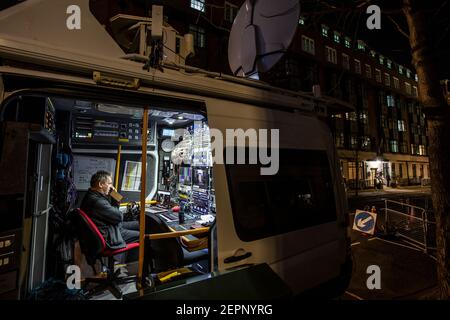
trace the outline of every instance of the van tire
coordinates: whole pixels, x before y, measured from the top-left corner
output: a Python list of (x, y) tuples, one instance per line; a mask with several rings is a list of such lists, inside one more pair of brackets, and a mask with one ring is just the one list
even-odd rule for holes
[(295, 296), (295, 299), (303, 300), (312, 299), (338, 299), (344, 294), (350, 283), (353, 267), (353, 261), (351, 256), (347, 256), (345, 263), (341, 265), (341, 270), (339, 276), (328, 281), (312, 289), (306, 291)]

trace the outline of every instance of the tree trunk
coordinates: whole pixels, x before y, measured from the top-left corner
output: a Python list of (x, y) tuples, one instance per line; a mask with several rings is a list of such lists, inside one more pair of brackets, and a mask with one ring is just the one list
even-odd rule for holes
[(429, 29), (427, 23), (428, 18), (420, 6), (426, 1), (420, 0), (403, 0), (403, 9), (409, 28), (409, 36), (412, 53), (412, 62), (416, 70), (419, 81), (419, 98), (423, 105), (428, 120), (429, 140), (429, 154), (431, 177), (432, 199), (436, 220), (437, 258), (437, 273), (441, 299), (450, 299), (450, 293), (450, 113), (440, 85), (436, 61), (433, 55), (433, 47), (430, 42)]

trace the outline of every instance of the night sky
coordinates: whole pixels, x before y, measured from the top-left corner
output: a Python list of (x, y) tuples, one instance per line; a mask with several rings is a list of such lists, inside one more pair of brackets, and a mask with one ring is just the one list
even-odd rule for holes
[[(362, 0), (300, 0), (303, 13), (312, 13), (311, 17), (319, 21), (325, 20), (329, 22), (330, 27), (334, 27), (352, 37), (364, 40), (373, 49), (390, 58), (395, 62), (411, 68), (411, 54), (408, 40), (399, 32), (396, 27), (388, 18), (388, 14), (407, 32), (407, 27), (405, 18), (401, 12), (395, 13), (402, 7), (402, 0), (374, 0), (370, 1)], [(450, 0), (416, 0), (424, 6), (422, 10), (426, 10), (433, 36), (434, 50), (439, 65), (440, 79), (450, 79)], [(366, 28), (366, 21), (369, 16), (365, 11), (369, 4), (378, 4), (381, 9), (381, 30), (370, 30)], [(152, 2), (156, 4), (165, 1), (155, 0), (126, 0), (150, 6)], [(0, 0), (0, 10), (18, 2), (17, 0)], [(360, 10), (347, 10), (358, 4), (362, 4)]]
[[(335, 27), (355, 39), (364, 40), (370, 48), (390, 58), (395, 62), (410, 68), (412, 67), (409, 40), (399, 32), (397, 28), (388, 16), (392, 17), (404, 31), (408, 32), (406, 20), (401, 10), (403, 0), (375, 0), (371, 1), (337, 0), (303, 0), (303, 12), (307, 14), (314, 11), (311, 17), (318, 20), (324, 19), (330, 22), (330, 27)], [(427, 14), (429, 26), (432, 31), (435, 57), (438, 61), (441, 79), (450, 78), (450, 0), (418, 0)], [(369, 16), (365, 11), (369, 4), (377, 4), (381, 10), (381, 30), (369, 30), (366, 26), (366, 21)], [(361, 10), (355, 10), (354, 6), (361, 3)]]

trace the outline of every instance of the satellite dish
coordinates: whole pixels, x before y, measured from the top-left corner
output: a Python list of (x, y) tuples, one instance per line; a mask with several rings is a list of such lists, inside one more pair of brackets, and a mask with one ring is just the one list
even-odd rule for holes
[(271, 69), (285, 53), (291, 42), (296, 32), (300, 13), (300, 9), (299, 0), (246, 0), (240, 9), (234, 21), (230, 35), (228, 50), (228, 55), (230, 67), (234, 75), (248, 77), (256, 74), (259, 72), (265, 72)]

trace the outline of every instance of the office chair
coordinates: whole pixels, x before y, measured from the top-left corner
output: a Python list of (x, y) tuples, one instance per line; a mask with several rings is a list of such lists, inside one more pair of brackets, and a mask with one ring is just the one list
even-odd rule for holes
[(121, 299), (123, 294), (118, 285), (121, 284), (130, 282), (134, 280), (136, 276), (118, 277), (121, 270), (114, 271), (114, 256), (118, 254), (123, 253), (135, 248), (139, 247), (139, 243), (133, 243), (127, 244), (125, 248), (113, 250), (108, 248), (105, 240), (97, 227), (87, 214), (80, 209), (75, 209), (72, 214), (71, 218), (75, 225), (82, 253), (85, 255), (87, 263), (92, 267), (94, 273), (96, 273), (95, 264), (98, 259), (107, 258), (107, 265), (108, 269), (106, 278), (86, 278), (85, 281), (86, 285), (90, 283), (96, 283), (98, 284), (93, 290), (89, 291), (88, 296), (104, 290), (109, 290), (117, 299)]
[[(190, 252), (184, 249), (178, 238), (169, 238), (165, 239), (151, 240), (151, 255), (153, 259), (153, 272), (157, 273), (181, 267), (208, 259), (208, 254), (203, 251), (198, 251)], [(151, 234), (171, 232), (171, 231), (163, 220), (158, 216), (151, 213), (147, 213), (146, 216), (147, 232)]]

